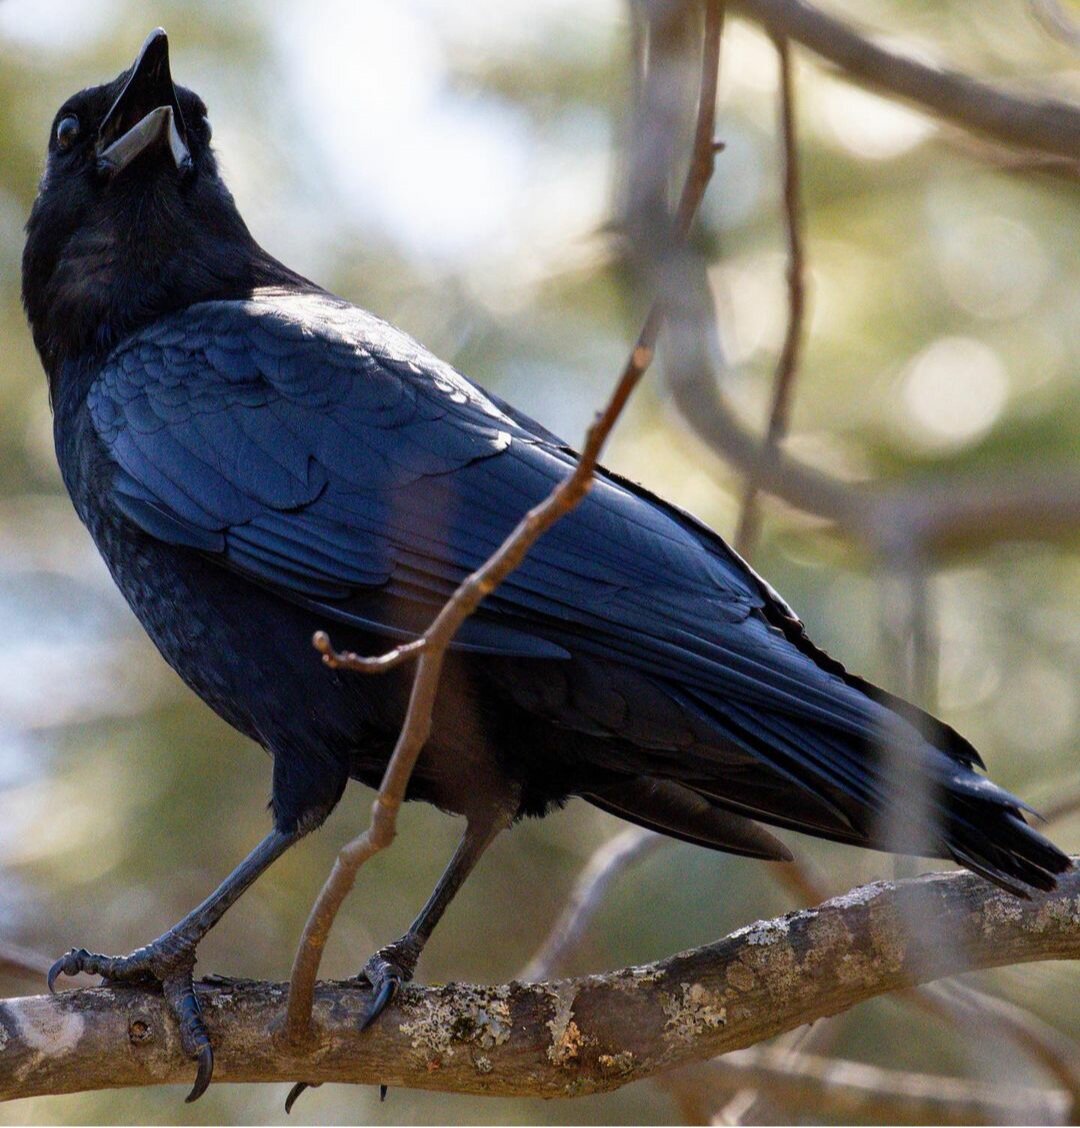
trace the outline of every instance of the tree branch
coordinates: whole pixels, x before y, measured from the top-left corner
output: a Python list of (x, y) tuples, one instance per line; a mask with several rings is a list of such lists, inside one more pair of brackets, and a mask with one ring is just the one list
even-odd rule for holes
[(1035, 99), (1008, 92), (956, 71), (941, 69), (883, 48), (838, 19), (801, 0), (733, 0), (736, 11), (762, 24), (774, 35), (792, 38), (838, 66), (847, 76), (868, 87), (901, 98), (956, 125), (1014, 147), (1025, 148), (1075, 161), (1080, 153), (1080, 106), (1054, 99)]
[[(648, 965), (601, 975), (539, 984), (406, 986), (381, 1023), (361, 1035), (358, 1024), (369, 1003), (369, 990), (354, 984), (321, 984), (316, 995), (313, 1040), (307, 1050), (274, 1041), (270, 1033), (284, 1017), (286, 985), (217, 980), (199, 984), (200, 1002), (215, 1046), (219, 1079), (237, 1081), (344, 1081), (506, 1096), (572, 1096), (609, 1090), (682, 1064), (738, 1049), (892, 990), (968, 970), (1040, 960), (1080, 958), (1080, 869), (1063, 875), (1057, 891), (1025, 903), (967, 872), (932, 874), (900, 883), (873, 883), (808, 910), (745, 927), (716, 943)], [(188, 1080), (191, 1068), (161, 997), (138, 989), (97, 988), (0, 1002), (0, 1099)]]

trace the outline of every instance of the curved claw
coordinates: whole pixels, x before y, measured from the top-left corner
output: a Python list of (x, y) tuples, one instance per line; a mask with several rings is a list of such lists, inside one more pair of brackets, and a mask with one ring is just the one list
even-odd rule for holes
[(387, 974), (382, 980), (370, 1010), (360, 1025), (360, 1031), (365, 1032), (383, 1012), (395, 997), (400, 986), (401, 980), (397, 975)]
[(214, 1065), (213, 1049), (202, 1017), (198, 999), (195, 993), (191, 970), (187, 969), (162, 981), (162, 985), (167, 1004), (180, 1027), (181, 1042), (186, 1052), (198, 1061), (196, 1078), (191, 1091), (186, 1098), (187, 1103), (195, 1101), (205, 1092), (212, 1078)]
[(105, 958), (93, 954), (82, 948), (77, 949), (72, 948), (51, 965), (47, 974), (47, 983), (50, 994), (55, 994), (55, 984), (60, 975), (74, 976), (84, 971), (93, 974), (104, 974), (99, 965), (105, 962)]
[(214, 1068), (214, 1056), (211, 1044), (207, 1042), (200, 1050), (198, 1056), (198, 1066), (195, 1081), (191, 1090), (185, 1099), (185, 1103), (191, 1103), (203, 1096), (211, 1081)]
[(47, 974), (47, 985), (50, 994), (55, 994), (55, 983), (60, 974), (62, 973), (68, 956), (66, 955), (56, 960), (51, 966)]
[(290, 1114), (293, 1107), (299, 1096), (308, 1088), (316, 1088), (320, 1086), (322, 1082), (298, 1082), (292, 1086), (285, 1100), (285, 1111), (286, 1115)]

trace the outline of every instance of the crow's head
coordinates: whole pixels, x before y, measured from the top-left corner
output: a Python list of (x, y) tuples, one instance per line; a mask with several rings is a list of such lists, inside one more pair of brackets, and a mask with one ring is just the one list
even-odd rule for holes
[(28, 224), (23, 263), (23, 299), (39, 351), (53, 385), (64, 362), (108, 349), (123, 335), (161, 314), (207, 298), (233, 296), (273, 275), (273, 261), (255, 245), (219, 175), (210, 144), (211, 131), (204, 102), (193, 92), (174, 84), (170, 73), (167, 34), (160, 28), (150, 34), (132, 66), (109, 84), (89, 88), (69, 98), (55, 115), (48, 147), (47, 165)]

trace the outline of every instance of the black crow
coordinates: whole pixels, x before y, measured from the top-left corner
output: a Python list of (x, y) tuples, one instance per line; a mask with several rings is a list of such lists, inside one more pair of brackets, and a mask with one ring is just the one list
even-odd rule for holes
[[(215, 711), (273, 755), (272, 832), (214, 893), (163, 936), (124, 958), (71, 950), (49, 974), (95, 972), (115, 981), (160, 980), (200, 1070), (194, 1096), (209, 1082), (213, 1056), (191, 984), (197, 943), (272, 860), (328, 817), (351, 778), (377, 786), (402, 721), (412, 675), (402, 668), (376, 679), (327, 670), (310, 644), (314, 631), (331, 626), (339, 644), (370, 654), (418, 634), (462, 579), (488, 557), (523, 514), (571, 471), (576, 455), (560, 438), (456, 372), (403, 333), (282, 266), (253, 240), (217, 170), (204, 102), (171, 80), (165, 32), (157, 30), (117, 80), (73, 95), (55, 115), (44, 177), (28, 223), (23, 268), (23, 301), (50, 386), (58, 461), (73, 502), (125, 597), (166, 660)], [(460, 631), (448, 661), (432, 734), (407, 793), (468, 820), (458, 852), (408, 933), (367, 962), (375, 1018), (414, 968), (422, 947), (453, 895), (495, 834), (525, 815), (540, 816), (575, 795), (635, 823), (705, 847), (771, 860), (791, 857), (763, 823), (847, 843), (951, 858), (1018, 895), (1052, 888), (1069, 859), (1025, 823), (1025, 805), (978, 773), (979, 754), (949, 726), (854, 676), (814, 646), (789, 606), (709, 528), (635, 484), (603, 470), (583, 504), (554, 528)], [(924, 801), (889, 795), (894, 759), (923, 781)]]

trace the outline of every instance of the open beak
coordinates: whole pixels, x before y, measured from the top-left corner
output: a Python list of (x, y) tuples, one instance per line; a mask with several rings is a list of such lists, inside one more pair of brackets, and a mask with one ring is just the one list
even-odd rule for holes
[(178, 171), (185, 174), (193, 166), (186, 138), (186, 130), (169, 69), (167, 36), (163, 28), (157, 28), (148, 36), (135, 61), (125, 85), (106, 115), (100, 127), (96, 150), (98, 169), (111, 175), (121, 171), (143, 152), (159, 142), (166, 143)]

